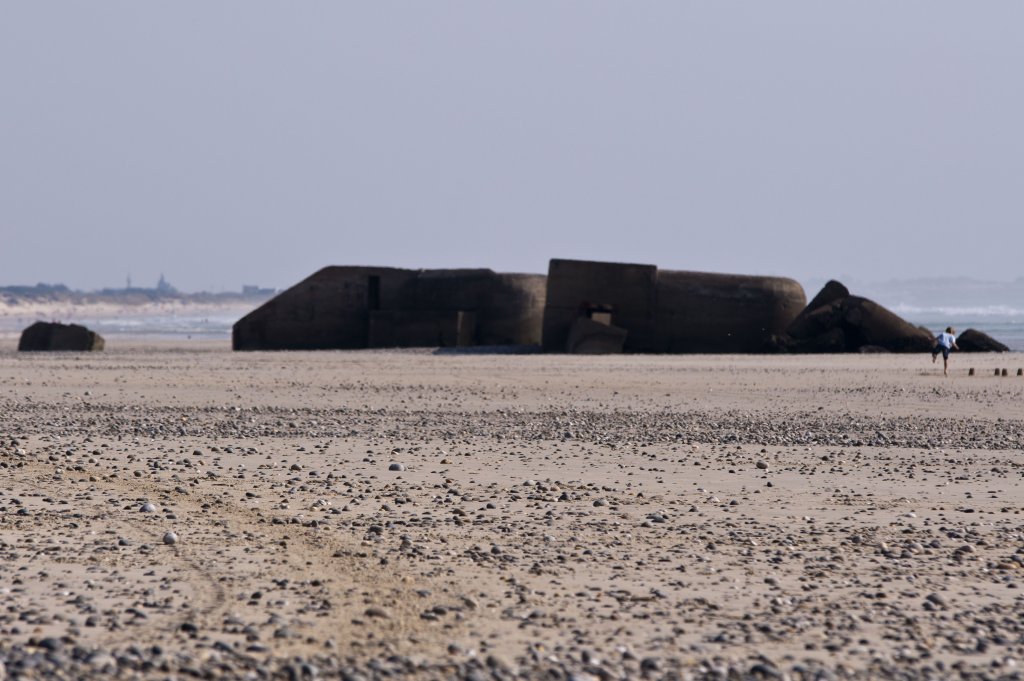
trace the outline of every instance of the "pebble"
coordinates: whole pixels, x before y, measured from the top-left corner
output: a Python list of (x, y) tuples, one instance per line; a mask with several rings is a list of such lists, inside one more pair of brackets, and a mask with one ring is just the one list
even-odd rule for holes
[[(258, 372), (229, 373), (216, 366), (213, 373), (240, 394), (227, 408), (179, 407), (104, 415), (102, 401), (84, 416), (62, 410), (54, 397), (25, 408), (17, 398), (0, 404), (4, 432), (43, 432), (22, 457), (0, 451), (6, 481), (0, 501), (9, 518), (0, 551), (26, 570), (0, 572), (7, 619), (0, 622), (0, 656), (6, 678), (151, 678), (534, 679), (812, 679), (1013, 678), (1023, 626), (1011, 576), (1022, 569), (1018, 551), (1024, 535), (1014, 466), (1022, 431), (1020, 419), (920, 418), (878, 411), (893, 398), (886, 389), (872, 390), (868, 410), (840, 386), (803, 386), (820, 398), (853, 405), (822, 416), (777, 405), (726, 410), (704, 405), (663, 410), (634, 399), (591, 410), (586, 400), (515, 401), (516, 383), (440, 389), (445, 405), (406, 377), (384, 384), (369, 376), (329, 384), (323, 405), (290, 400), (288, 381), (265, 393), (245, 391), (261, 380)], [(160, 518), (188, 535), (187, 556), (216, 578), (218, 605), (203, 579), (184, 589), (191, 568), (172, 556), (156, 557), (144, 542), (145, 523), (121, 517), (123, 509), (154, 513)], [(738, 476), (752, 458), (758, 471), (780, 470), (782, 493), (764, 475)], [(501, 405), (482, 409), (462, 398), (478, 390)], [(912, 392), (935, 382), (907, 371), (901, 379)], [(224, 353), (217, 360), (247, 366), (265, 359)], [(416, 469), (414, 477), (378, 475), (391, 456), (390, 470)], [(174, 629), (192, 611), (204, 629)], [(155, 640), (168, 631), (162, 652), (131, 640)], [(569, 378), (587, 387), (586, 359)], [(928, 402), (958, 395), (949, 381)], [(87, 563), (89, 585), (66, 572)], [(378, 395), (402, 398), (402, 407), (375, 404)], [(300, 370), (289, 379), (305, 388), (309, 381)], [(124, 361), (113, 353), (88, 363)], [(305, 354), (272, 362), (310, 362)], [(396, 362), (384, 351), (372, 361)], [(302, 465), (286, 462), (300, 450)], [(188, 436), (174, 427), (187, 419)]]

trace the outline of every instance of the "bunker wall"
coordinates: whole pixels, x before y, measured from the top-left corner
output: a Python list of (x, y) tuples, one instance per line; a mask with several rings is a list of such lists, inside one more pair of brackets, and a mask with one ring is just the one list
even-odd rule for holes
[(675, 271), (660, 271), (658, 277), (656, 316), (657, 338), (657, 351), (671, 353), (753, 353), (765, 351), (772, 336), (782, 334), (805, 306), (806, 298), (800, 283), (786, 278)]
[(610, 323), (627, 331), (624, 347), (625, 352), (642, 352), (655, 350), (656, 343), (654, 322), (657, 274), (657, 268), (652, 265), (613, 263), (552, 259), (549, 265), (543, 323), (543, 346), (546, 351), (566, 352), (570, 330), (578, 317), (587, 315), (587, 308), (606, 307), (611, 311)]
[(370, 277), (377, 277), (377, 295), (381, 307), (403, 296), (403, 288), (414, 273), (391, 268), (328, 267), (319, 271), (280, 294), (238, 321), (233, 328), (233, 347), (237, 350), (257, 350), (261, 349), (294, 350), (360, 348), (367, 347), (371, 290)]

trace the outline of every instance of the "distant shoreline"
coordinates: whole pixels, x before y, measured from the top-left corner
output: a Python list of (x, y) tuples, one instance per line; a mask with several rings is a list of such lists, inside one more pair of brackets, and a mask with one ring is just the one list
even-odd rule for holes
[(37, 285), (33, 287), (14, 286), (0, 287), (0, 308), (30, 306), (39, 304), (92, 305), (100, 304), (137, 305), (154, 303), (205, 304), (231, 304), (242, 303), (261, 304), (275, 295), (277, 291), (266, 289), (256, 289), (252, 292), (232, 292), (212, 293), (208, 292), (182, 293), (174, 290), (142, 289), (105, 290), (88, 292), (72, 290), (62, 286)]
[(146, 300), (135, 301), (131, 300), (102, 299), (88, 300), (21, 300), (13, 302), (0, 299), (0, 318), (54, 317), (53, 316), (75, 317), (103, 315), (124, 315), (139, 316), (180, 312), (219, 311), (231, 309), (254, 309), (264, 303), (265, 299), (196, 300), (179, 298), (172, 299)]

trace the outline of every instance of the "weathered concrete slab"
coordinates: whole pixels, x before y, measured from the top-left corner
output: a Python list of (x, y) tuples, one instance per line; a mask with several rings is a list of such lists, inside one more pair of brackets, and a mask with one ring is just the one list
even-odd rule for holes
[(584, 317), (580, 317), (572, 325), (567, 342), (566, 352), (573, 354), (617, 354), (622, 352), (628, 335), (627, 330), (619, 327), (606, 324)]
[(564, 352), (576, 320), (599, 314), (609, 316), (608, 323), (628, 331), (623, 350), (629, 352), (701, 353), (764, 352), (769, 348), (771, 338), (782, 333), (807, 302), (804, 291), (797, 281), (784, 278), (676, 271), (660, 271), (652, 265), (556, 260), (550, 263), (544, 321), (544, 347), (547, 351)]
[(772, 336), (782, 333), (804, 306), (806, 299), (802, 286), (794, 280), (778, 277), (675, 271), (658, 271), (656, 322), (657, 336), (656, 351), (672, 353), (758, 353), (767, 351)]
[(876, 351), (882, 349), (892, 352), (921, 352), (930, 350), (934, 343), (931, 333), (908, 322), (886, 308), (868, 299), (848, 294), (848, 289), (837, 281), (830, 281), (790, 325), (783, 336), (778, 338), (778, 348), (783, 351), (803, 353), (808, 352), (856, 352), (866, 348)]
[(369, 267), (327, 267), (292, 287), (239, 320), (233, 327), (233, 346), (235, 350), (350, 349), (373, 347), (460, 347), (472, 345), (527, 345), (540, 343), (544, 300), (544, 277), (540, 275), (502, 274), (486, 269), (421, 270)]
[(973, 329), (967, 329), (957, 336), (957, 346), (964, 352), (1009, 352), (1009, 347), (993, 338), (987, 334)]
[(543, 345), (546, 351), (565, 352), (570, 332), (577, 318), (589, 316), (591, 310), (610, 311), (611, 323), (628, 331), (624, 349), (628, 352), (655, 350), (655, 315), (657, 272), (656, 266), (650, 265), (552, 259), (549, 264), (547, 283), (547, 297), (544, 313)]
[(103, 351), (105, 344), (103, 337), (81, 325), (39, 321), (24, 329), (21, 335), (18, 347), (18, 351)]

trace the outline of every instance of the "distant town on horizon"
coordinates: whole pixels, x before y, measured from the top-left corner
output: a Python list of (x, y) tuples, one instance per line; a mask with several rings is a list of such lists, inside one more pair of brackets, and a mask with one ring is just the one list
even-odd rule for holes
[(180, 291), (170, 283), (161, 275), (155, 287), (143, 287), (133, 286), (130, 277), (126, 282), (126, 286), (122, 288), (106, 288), (89, 291), (73, 289), (65, 284), (38, 283), (34, 285), (14, 285), (0, 286), (0, 297), (10, 302), (20, 299), (37, 301), (41, 300), (85, 303), (115, 300), (119, 302), (145, 302), (157, 300), (177, 300), (189, 302), (203, 302), (232, 301), (241, 299), (258, 301), (267, 299), (278, 293), (278, 289), (243, 284), (237, 291), (212, 292), (204, 291), (188, 293)]

